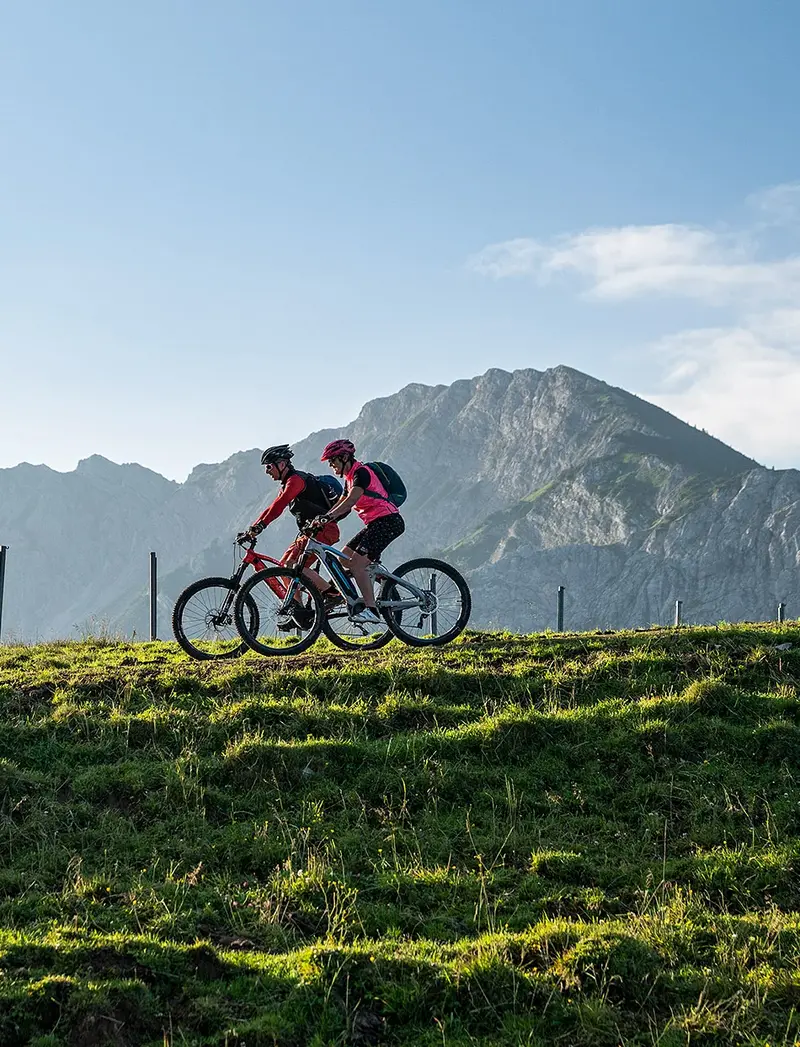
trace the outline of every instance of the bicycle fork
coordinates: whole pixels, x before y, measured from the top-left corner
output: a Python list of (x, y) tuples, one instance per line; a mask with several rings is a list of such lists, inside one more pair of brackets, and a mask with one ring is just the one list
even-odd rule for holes
[[(232, 576), (231, 580), (234, 584), (225, 599), (218, 615), (219, 622), (223, 623), (228, 620), (231, 607), (235, 600), (239, 591), (244, 570), (250, 561), (245, 560), (241, 569)], [(280, 600), (283, 608), (289, 608), (297, 586), (296, 582), (291, 585), (288, 590), (277, 578), (267, 578), (266, 583), (275, 596)]]

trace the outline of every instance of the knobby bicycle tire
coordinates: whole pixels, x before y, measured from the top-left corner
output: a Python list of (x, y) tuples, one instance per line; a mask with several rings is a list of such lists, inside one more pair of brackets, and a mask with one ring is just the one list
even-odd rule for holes
[[(406, 562), (391, 572), (400, 578), (414, 570), (430, 570), (446, 576), (455, 584), (461, 598), (461, 610), (454, 625), (443, 634), (422, 637), (409, 633), (400, 622), (401, 615), (390, 608), (381, 607), (381, 601), (401, 598), (394, 582), (388, 578), (381, 589), (378, 604), (382, 614), (394, 635), (403, 642), (413, 647), (442, 646), (450, 642), (460, 634), (466, 626), (471, 613), (471, 594), (466, 581), (456, 569), (443, 561), (430, 558), (418, 558)], [(403, 616), (414, 615), (414, 611), (405, 610), (401, 612)]]
[[(254, 573), (242, 587), (236, 599), (234, 607), (234, 617), (237, 628), (246, 644), (256, 652), (265, 656), (289, 656), (301, 653), (313, 645), (322, 630), (324, 615), (321, 598), (314, 587), (303, 579), (301, 572), (283, 567), (272, 567)], [(296, 644), (289, 646), (275, 646), (264, 643), (247, 625), (244, 619), (244, 613), (248, 599), (254, 600), (258, 611), (258, 599), (251, 596), (254, 589), (262, 583), (269, 585), (270, 579), (277, 582), (280, 578), (298, 580), (314, 611), (314, 622)], [(262, 624), (259, 617), (257, 628)]]
[[(183, 618), (189, 600), (204, 589), (219, 588), (235, 592), (236, 585), (230, 578), (220, 577), (210, 577), (195, 581), (180, 593), (173, 608), (172, 621), (173, 633), (179, 645), (189, 656), (198, 660), (225, 660), (239, 657), (247, 651), (247, 644), (242, 640), (237, 646), (225, 651), (209, 651), (196, 647), (186, 633)], [(248, 604), (248, 612), (251, 621), (258, 629), (258, 610), (251, 599)]]

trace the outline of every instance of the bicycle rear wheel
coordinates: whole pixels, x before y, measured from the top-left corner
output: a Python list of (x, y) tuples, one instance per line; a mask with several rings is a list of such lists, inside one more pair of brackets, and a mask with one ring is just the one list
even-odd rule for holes
[[(234, 618), (235, 584), (230, 578), (213, 577), (199, 580), (189, 586), (178, 596), (172, 615), (173, 632), (178, 643), (187, 654), (198, 660), (217, 660), (235, 658), (245, 653), (247, 647), (237, 629)], [(243, 614), (251, 630), (258, 632), (258, 610), (253, 600), (247, 600), (243, 606)]]
[[(403, 564), (392, 573), (401, 581), (387, 580), (382, 587), (378, 605), (392, 632), (405, 643), (412, 646), (441, 646), (451, 641), (464, 630), (471, 612), (471, 595), (466, 581), (457, 570), (445, 562), (429, 558), (419, 558)], [(403, 584), (405, 580), (422, 593), (421, 599)]]
[[(322, 628), (324, 616), (320, 597), (314, 587), (307, 583), (299, 572), (285, 567), (263, 569), (252, 575), (239, 591), (234, 607), (234, 618), (242, 638), (249, 647), (265, 656), (298, 654), (310, 647), (317, 639)], [(250, 601), (255, 605), (257, 616), (255, 623), (251, 622), (248, 610)]]

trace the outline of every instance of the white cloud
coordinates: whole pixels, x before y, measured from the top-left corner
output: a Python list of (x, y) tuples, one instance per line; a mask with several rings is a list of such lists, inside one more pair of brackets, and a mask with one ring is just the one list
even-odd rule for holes
[(743, 247), (709, 232), (676, 225), (663, 225), (594, 230), (559, 239), (548, 245), (529, 239), (519, 239), (489, 246), (469, 260), (469, 266), (477, 272), (499, 279), (514, 276), (529, 276), (543, 283), (559, 272), (576, 274), (588, 284), (588, 295), (599, 299), (622, 300), (648, 295), (670, 295), (690, 298), (718, 305), (747, 301), (751, 303), (794, 301), (800, 297), (800, 256), (765, 262), (746, 257)]
[(467, 265), (476, 272), (497, 279), (512, 276), (536, 275), (540, 269), (547, 252), (546, 248), (535, 240), (524, 238), (520, 238), (485, 247), (482, 251), (468, 259)]
[(467, 261), (470, 268), (493, 278), (528, 277), (539, 283), (570, 275), (589, 299), (619, 302), (647, 296), (675, 296), (726, 308), (726, 325), (674, 333), (655, 344), (650, 358), (664, 370), (645, 398), (710, 432), (758, 460), (781, 466), (800, 466), (800, 429), (796, 424), (800, 392), (800, 258), (797, 238), (800, 219), (800, 181), (772, 187), (747, 199), (756, 216), (746, 228), (721, 230), (678, 224), (595, 228), (545, 241), (522, 238), (490, 245)]
[(759, 213), (770, 224), (782, 225), (796, 222), (800, 217), (800, 182), (794, 182), (777, 185), (753, 194), (747, 198), (747, 204)]
[(637, 270), (685, 265), (709, 264), (725, 261), (727, 254), (718, 237), (708, 230), (673, 224), (650, 226), (630, 226), (612, 229), (592, 229), (576, 236), (567, 237), (555, 245), (547, 261), (548, 267), (554, 270), (570, 269), (598, 279), (605, 279), (619, 272), (632, 272)]
[[(756, 317), (751, 327), (712, 328), (687, 331), (665, 338), (653, 348), (665, 367), (661, 390), (638, 394), (673, 414), (707, 431), (760, 462), (785, 467), (797, 467), (800, 462), (800, 429), (796, 426), (797, 406), (800, 401), (800, 343), (776, 345), (766, 339), (774, 317)], [(792, 322), (800, 329), (800, 311), (796, 311)]]
[(548, 244), (532, 239), (520, 238), (488, 246), (467, 262), (471, 269), (498, 279), (510, 276), (546, 277), (555, 272), (571, 270), (597, 281), (607, 280), (619, 274), (679, 265), (706, 264), (723, 260), (723, 254), (714, 235), (707, 230), (678, 225), (658, 225), (654, 226), (633, 226), (611, 229), (590, 229), (580, 234), (560, 236)]
[[(647, 295), (669, 295), (703, 301), (716, 306), (747, 303), (751, 306), (800, 302), (800, 257), (793, 255), (764, 260), (760, 259), (755, 229), (724, 232), (679, 224), (590, 229), (578, 234), (561, 236), (547, 242), (523, 237), (487, 246), (466, 262), (472, 270), (496, 278), (528, 276), (544, 283), (558, 273), (578, 276), (589, 297), (610, 300), (624, 300)], [(758, 208), (773, 215), (789, 216), (796, 207), (800, 215), (800, 183), (775, 187), (759, 197)]]
[(781, 347), (800, 349), (800, 308), (783, 308), (773, 310), (768, 313), (748, 317), (748, 326), (759, 338)]

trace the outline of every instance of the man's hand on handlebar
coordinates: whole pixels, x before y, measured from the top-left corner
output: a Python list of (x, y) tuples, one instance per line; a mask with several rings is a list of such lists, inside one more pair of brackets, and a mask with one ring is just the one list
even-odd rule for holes
[(236, 537), (236, 542), (240, 545), (250, 544), (254, 545), (261, 530), (252, 527), (243, 532), (239, 532)]

